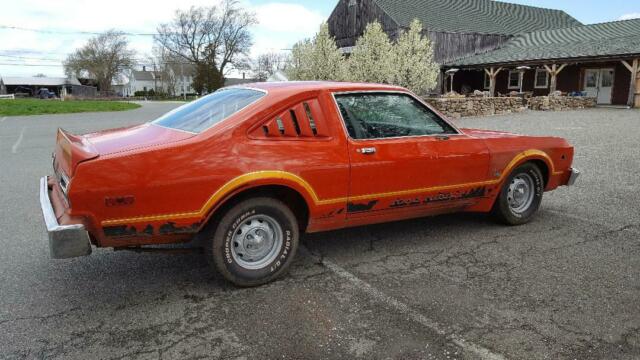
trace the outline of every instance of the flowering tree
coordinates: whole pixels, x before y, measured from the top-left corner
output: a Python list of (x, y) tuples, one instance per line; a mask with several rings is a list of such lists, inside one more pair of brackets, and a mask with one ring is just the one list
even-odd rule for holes
[(335, 39), (331, 37), (326, 22), (322, 25), (318, 34), (312, 39), (299, 42), (292, 49), (291, 62), (287, 70), (287, 74), (291, 80), (319, 80), (350, 81), (380, 83), (387, 83), (405, 87), (421, 95), (436, 86), (439, 67), (433, 60), (433, 50), (430, 39), (422, 36), (422, 25), (419, 20), (414, 20), (411, 24), (409, 30), (401, 34), (396, 44), (392, 43), (378, 21), (368, 25), (362, 37), (358, 39), (351, 55), (347, 60), (336, 46)]
[(407, 88), (416, 93), (423, 94), (436, 86), (439, 67), (433, 60), (433, 50), (430, 39), (421, 35), (423, 27), (420, 21), (416, 19), (410, 25), (409, 30), (401, 34), (392, 52), (392, 71), (393, 71), (391, 83)]
[(379, 22), (373, 22), (367, 26), (363, 35), (357, 40), (356, 45), (348, 61), (348, 79), (353, 81), (383, 83), (390, 83), (393, 79), (393, 46), (389, 39), (388, 35), (384, 32)]
[(329, 35), (328, 24), (323, 23), (318, 34), (311, 40), (304, 40), (295, 44), (292, 50), (291, 63), (287, 71), (288, 77), (293, 80), (331, 80), (338, 81), (344, 79), (344, 56), (338, 48), (334, 38)]

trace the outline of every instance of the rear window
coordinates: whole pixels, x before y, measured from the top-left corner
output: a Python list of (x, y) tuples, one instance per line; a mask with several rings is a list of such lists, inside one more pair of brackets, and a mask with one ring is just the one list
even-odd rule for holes
[(229, 89), (223, 89), (192, 102), (177, 108), (154, 121), (151, 123), (161, 126), (195, 133), (199, 133), (207, 129), (229, 117), (265, 96), (265, 93), (257, 90), (238, 88), (231, 88)]

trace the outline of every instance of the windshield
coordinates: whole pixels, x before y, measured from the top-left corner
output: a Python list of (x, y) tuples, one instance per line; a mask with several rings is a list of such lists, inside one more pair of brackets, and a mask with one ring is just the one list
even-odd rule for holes
[(266, 95), (264, 92), (250, 89), (238, 88), (231, 88), (221, 90), (175, 109), (152, 122), (154, 124), (165, 127), (182, 130), (195, 133), (199, 133), (209, 128), (236, 113)]

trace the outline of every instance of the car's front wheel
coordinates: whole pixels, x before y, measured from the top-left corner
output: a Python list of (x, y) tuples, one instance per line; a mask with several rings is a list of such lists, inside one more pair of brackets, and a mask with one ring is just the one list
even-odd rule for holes
[(207, 240), (206, 255), (218, 272), (235, 285), (247, 287), (265, 284), (277, 278), (286, 272), (296, 252), (299, 240), (299, 232), (296, 218), (288, 206), (276, 199), (265, 197), (258, 197), (242, 201), (231, 207), (222, 217), (213, 231), (213, 236)]
[(496, 219), (503, 223), (510, 225), (521, 225), (530, 222), (533, 217), (537, 212), (541, 203), (544, 191), (544, 180), (541, 172), (535, 164), (531, 163), (525, 163), (514, 170), (506, 180), (497, 199), (492, 212)]

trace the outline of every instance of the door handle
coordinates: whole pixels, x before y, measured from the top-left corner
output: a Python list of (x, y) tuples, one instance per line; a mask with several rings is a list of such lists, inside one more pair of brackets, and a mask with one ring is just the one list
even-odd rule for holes
[(445, 135), (439, 135), (435, 136), (436, 139), (441, 141), (445, 141), (450, 139), (449, 136)]
[(356, 151), (364, 155), (371, 155), (376, 153), (376, 148), (374, 147), (367, 147), (365, 148), (356, 149), (358, 150)]

